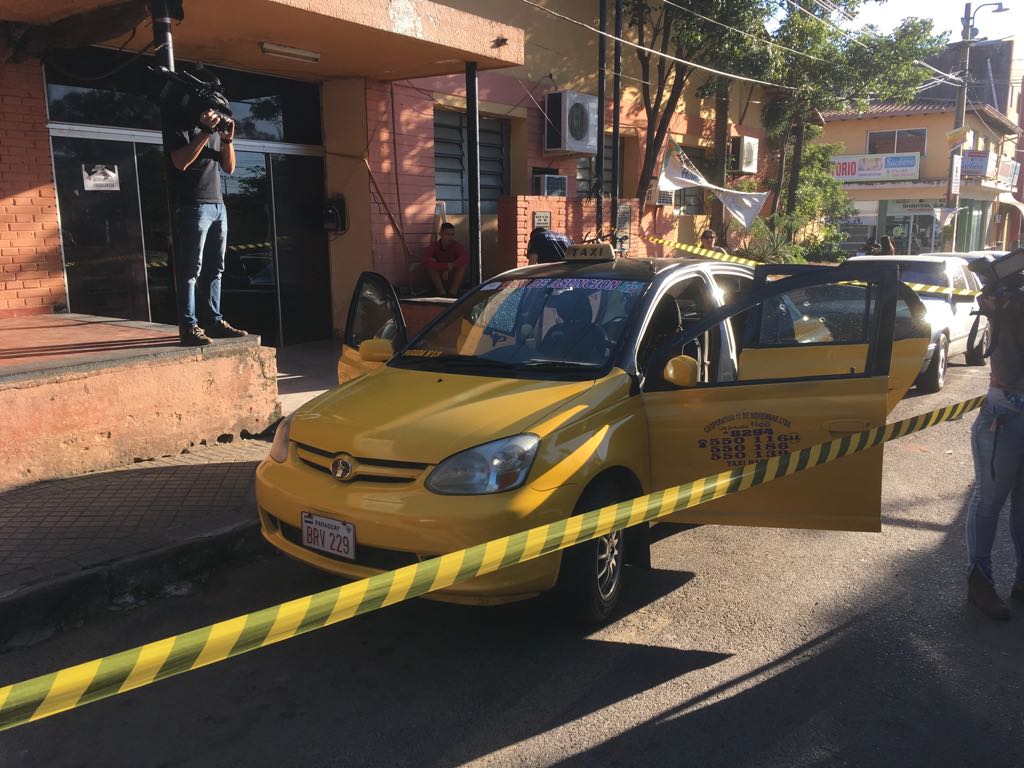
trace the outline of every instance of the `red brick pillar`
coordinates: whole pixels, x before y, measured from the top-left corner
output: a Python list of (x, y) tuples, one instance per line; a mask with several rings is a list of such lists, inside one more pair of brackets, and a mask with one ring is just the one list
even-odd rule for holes
[(48, 132), (46, 126), (45, 89), (41, 65), (36, 59), (21, 63), (8, 63), (0, 68), (0, 318), (48, 312), (65, 307), (67, 302), (60, 246), (59, 225)]

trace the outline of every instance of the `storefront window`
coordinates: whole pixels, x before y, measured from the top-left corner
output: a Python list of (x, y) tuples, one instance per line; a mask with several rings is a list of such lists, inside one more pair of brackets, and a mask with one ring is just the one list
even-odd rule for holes
[[(148, 97), (153, 75), (149, 68), (155, 63), (152, 56), (140, 56), (96, 48), (52, 52), (46, 59), (47, 96), (50, 121), (139, 129), (160, 130), (160, 110)], [(238, 138), (317, 145), (322, 143), (319, 88), (314, 84), (214, 67), (208, 68), (220, 78), (237, 124)], [(194, 71), (193, 63), (178, 60), (177, 70)]]

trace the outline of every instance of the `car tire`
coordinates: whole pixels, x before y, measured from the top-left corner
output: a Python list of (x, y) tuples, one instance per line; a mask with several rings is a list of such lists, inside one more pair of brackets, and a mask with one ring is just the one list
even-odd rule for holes
[(965, 356), (967, 364), (971, 366), (981, 366), (985, 364), (985, 353), (989, 346), (990, 330), (987, 326), (979, 333), (976, 339), (973, 347), (967, 349)]
[(928, 367), (922, 376), (918, 386), (925, 393), (936, 393), (942, 390), (945, 382), (946, 373), (948, 366), (948, 341), (945, 335), (940, 335)]
[[(623, 591), (626, 535), (620, 530), (606, 536), (571, 547), (563, 554), (557, 590), (563, 607), (583, 625), (594, 626), (606, 623), (614, 613)], [(613, 482), (599, 480), (587, 487), (576, 504), (573, 514), (577, 515), (631, 498), (632, 494)]]

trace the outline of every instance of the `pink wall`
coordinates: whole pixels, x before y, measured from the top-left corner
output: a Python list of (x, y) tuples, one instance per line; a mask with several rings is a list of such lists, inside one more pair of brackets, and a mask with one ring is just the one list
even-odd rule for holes
[[(371, 171), (371, 244), (375, 268), (397, 285), (426, 286), (422, 270), (416, 266), (423, 251), (435, 238), (434, 109), (439, 106), (432, 93), (465, 98), (465, 82), (463, 76), (446, 76), (391, 83), (367, 81), (368, 161)], [(537, 103), (543, 104), (543, 95), (554, 88), (550, 82), (531, 83), (486, 71), (479, 76), (478, 95), (483, 103), (507, 105), (507, 113), (526, 111), (526, 172), (535, 167), (552, 168), (568, 178), (568, 199), (521, 196), (502, 199), (497, 224), (497, 261), (500, 269), (512, 268), (520, 258), (524, 261), (533, 210), (552, 210), (552, 226), (577, 240), (595, 232), (594, 202), (576, 199), (576, 158), (545, 155), (542, 145), (545, 118)], [(670, 208), (648, 208), (640, 221), (635, 199), (631, 256), (662, 256), (662, 247), (641, 241), (640, 234), (674, 239), (677, 225)], [(673, 121), (672, 131), (701, 138), (701, 144), (709, 144), (712, 125), (701, 118), (679, 114)], [(635, 108), (621, 110), (623, 128), (639, 128), (641, 163), (646, 120), (642, 110)], [(638, 169), (626, 173), (627, 179), (636, 177)], [(757, 135), (760, 131), (744, 129), (746, 134)], [(508, 168), (509, 179), (518, 169)], [(405, 232), (404, 241), (395, 225)], [(625, 195), (635, 191), (626, 187)], [(522, 163), (522, 157), (511, 161)]]

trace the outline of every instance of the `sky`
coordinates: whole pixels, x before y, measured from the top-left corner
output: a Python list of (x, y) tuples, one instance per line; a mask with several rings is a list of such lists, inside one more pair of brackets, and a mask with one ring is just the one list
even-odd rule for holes
[[(954, 40), (960, 39), (965, 3), (958, 0), (890, 0), (884, 3), (864, 2), (854, 22), (842, 26), (847, 29), (853, 29), (872, 23), (883, 32), (891, 32), (905, 17), (924, 16), (933, 20), (936, 33), (949, 32)], [(975, 26), (979, 32), (978, 36), (993, 39), (1002, 37), (1024, 29), (1024, 0), (1005, 0), (1004, 5), (1008, 10), (1003, 13), (993, 13), (995, 6), (983, 8), (975, 15)], [(983, 2), (973, 2), (972, 11), (980, 7)]]

